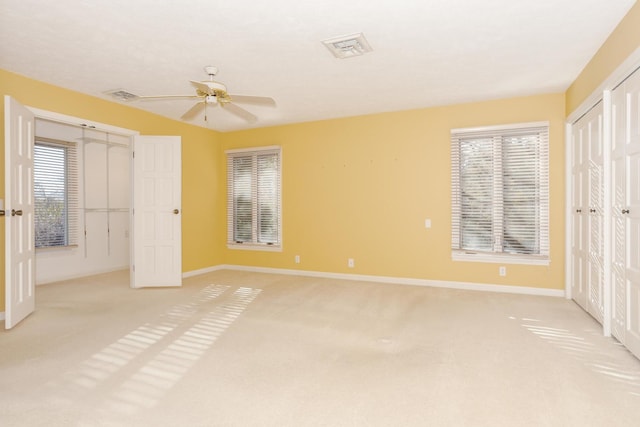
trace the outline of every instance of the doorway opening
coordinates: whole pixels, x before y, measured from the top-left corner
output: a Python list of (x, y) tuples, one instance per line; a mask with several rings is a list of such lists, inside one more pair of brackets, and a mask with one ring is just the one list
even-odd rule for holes
[[(5, 94), (5, 185), (6, 209), (10, 214), (5, 222), (5, 328), (10, 329), (35, 310), (35, 284), (88, 276), (129, 266), (130, 288), (182, 286), (181, 240), (181, 138), (177, 136), (142, 136), (130, 130), (87, 122), (68, 116), (27, 107)], [(69, 240), (71, 218), (68, 198), (60, 196), (58, 202), (50, 205), (65, 208), (65, 213), (51, 223), (62, 229), (50, 235), (61, 239), (59, 245), (49, 244), (52, 256), (44, 251), (36, 263), (34, 187), (34, 149), (37, 132), (40, 145), (51, 147), (81, 147), (81, 173), (75, 172), (80, 178), (71, 187), (76, 188), (82, 209), (75, 209), (77, 226), (82, 237), (76, 241)], [(100, 248), (93, 260), (104, 261), (113, 256), (114, 264), (86, 267), (77, 257), (89, 257), (89, 250), (96, 241)], [(55, 200), (53, 186), (53, 182), (41, 183), (41, 202), (50, 195)], [(47, 260), (55, 266), (54, 273), (43, 279), (43, 267)], [(89, 240), (90, 224), (98, 224), (102, 231), (94, 234), (97, 238)], [(80, 137), (55, 136), (63, 131), (80, 130)], [(36, 132), (36, 119), (41, 126), (56, 128), (48, 134), (41, 130)], [(56, 179), (66, 181), (69, 174), (66, 170)], [(37, 269), (41, 276), (36, 281)], [(91, 164), (90, 158), (99, 159)], [(63, 156), (63, 163), (69, 160)]]
[(34, 190), (36, 254), (35, 267), (35, 283), (41, 284), (121, 270), (129, 270), (131, 257), (131, 148), (132, 132), (105, 127), (80, 120), (73, 122), (48, 117), (37, 114), (35, 121), (34, 162)]

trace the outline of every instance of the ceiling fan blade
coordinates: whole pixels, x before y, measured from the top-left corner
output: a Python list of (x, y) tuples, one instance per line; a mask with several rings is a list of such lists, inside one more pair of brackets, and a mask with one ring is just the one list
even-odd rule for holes
[(190, 80), (190, 82), (195, 88), (204, 93), (210, 95), (214, 95), (215, 93), (211, 87), (205, 83), (197, 81)]
[(232, 103), (223, 103), (225, 104), (220, 104), (223, 108), (233, 114), (234, 114), (250, 123), (255, 123), (258, 119), (255, 115)]
[(233, 102), (244, 103), (256, 105), (267, 106), (271, 106), (275, 107), (276, 105), (275, 100), (269, 97), (250, 96), (236, 95), (229, 95)]
[(197, 103), (181, 116), (181, 119), (186, 120), (190, 120), (194, 118), (205, 108), (206, 102), (202, 101)]
[(170, 100), (179, 99), (195, 99), (202, 98), (196, 95), (159, 95), (157, 96), (139, 96), (135, 99), (140, 100), (155, 100), (172, 99)]

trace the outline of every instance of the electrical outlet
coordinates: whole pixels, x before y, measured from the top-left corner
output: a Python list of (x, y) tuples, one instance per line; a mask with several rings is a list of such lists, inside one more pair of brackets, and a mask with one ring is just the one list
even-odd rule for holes
[(295, 263), (298, 264), (300, 263), (300, 257), (299, 255), (295, 255)]
[(431, 219), (425, 219), (425, 228), (429, 229), (430, 227), (431, 229)]
[(355, 264), (355, 262), (353, 258), (349, 258), (348, 261), (348, 267), (350, 268), (354, 268)]
[(506, 276), (507, 272), (506, 274), (506, 266), (500, 266), (499, 269), (499, 275), (502, 276)]

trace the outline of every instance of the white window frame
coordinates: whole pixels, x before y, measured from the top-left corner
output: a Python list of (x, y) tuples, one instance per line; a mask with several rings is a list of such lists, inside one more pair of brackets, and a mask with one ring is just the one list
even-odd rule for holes
[[(549, 122), (533, 122), (506, 125), (456, 129), (451, 129), (452, 201), (452, 260), (457, 261), (466, 261), (492, 263), (542, 265), (549, 265), (550, 261), (549, 240)], [(500, 188), (496, 189), (502, 182), (501, 142), (503, 138), (522, 132), (530, 132), (539, 134), (541, 146), (537, 165), (539, 172), (537, 176), (539, 186), (540, 202), (538, 209), (540, 227), (538, 231), (539, 245), (539, 254), (517, 254), (502, 252), (503, 226), (502, 228), (503, 208)], [(494, 149), (494, 186), (493, 197), (501, 202), (494, 205), (493, 216), (493, 251), (487, 251), (469, 250), (461, 247), (462, 242), (461, 231), (462, 200), (460, 182), (460, 141), (474, 138), (493, 139)]]
[[(229, 249), (252, 250), (278, 252), (282, 252), (282, 151), (280, 146), (267, 146), (261, 147), (229, 150), (225, 151), (227, 162), (227, 246)], [(278, 230), (276, 243), (262, 243), (257, 241), (258, 232), (257, 197), (257, 187), (256, 183), (257, 169), (257, 156), (266, 154), (276, 154), (278, 158), (277, 187), (276, 203), (277, 205), (277, 226)], [(238, 157), (252, 157), (253, 161), (252, 174), (252, 209), (253, 213), (252, 218), (252, 242), (236, 242), (234, 238), (234, 206), (233, 159)]]

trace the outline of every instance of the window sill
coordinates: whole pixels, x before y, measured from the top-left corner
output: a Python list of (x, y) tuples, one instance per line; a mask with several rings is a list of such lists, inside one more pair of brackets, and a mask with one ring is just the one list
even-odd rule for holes
[(282, 252), (282, 247), (279, 245), (253, 244), (255, 243), (227, 243), (227, 249), (244, 250), (260, 251), (271, 252)]
[(73, 250), (78, 249), (79, 245), (68, 245), (64, 246), (60, 245), (61, 246), (56, 246), (36, 247), (35, 249), (36, 253), (43, 252), (51, 252), (62, 251)]
[(452, 260), (455, 261), (478, 262), (489, 263), (512, 264), (533, 265), (547, 266), (550, 265), (549, 257), (504, 254), (494, 254), (466, 251), (452, 251)]

